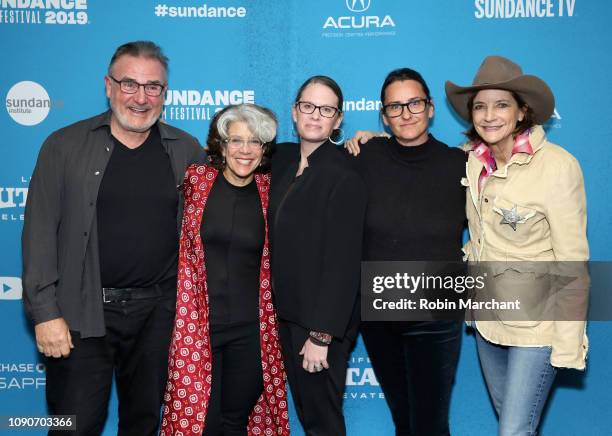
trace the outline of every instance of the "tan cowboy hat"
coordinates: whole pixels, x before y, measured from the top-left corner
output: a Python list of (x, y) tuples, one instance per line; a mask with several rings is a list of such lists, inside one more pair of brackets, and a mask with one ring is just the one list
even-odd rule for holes
[(461, 87), (449, 81), (445, 82), (445, 90), (448, 99), (459, 116), (470, 123), (471, 119), (468, 105), (469, 99), (481, 89), (499, 89), (514, 92), (533, 110), (535, 123), (542, 124), (550, 118), (554, 111), (555, 101), (552, 92), (546, 83), (536, 76), (523, 74), (521, 67), (508, 59), (500, 56), (488, 56), (483, 61), (473, 81), (472, 86)]

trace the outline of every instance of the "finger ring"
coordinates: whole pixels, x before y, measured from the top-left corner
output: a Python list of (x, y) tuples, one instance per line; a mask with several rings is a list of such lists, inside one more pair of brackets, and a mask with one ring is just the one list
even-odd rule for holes
[(316, 364), (315, 366), (314, 364), (314, 368), (316, 371), (320, 371), (322, 370), (322, 366), (318, 364)]

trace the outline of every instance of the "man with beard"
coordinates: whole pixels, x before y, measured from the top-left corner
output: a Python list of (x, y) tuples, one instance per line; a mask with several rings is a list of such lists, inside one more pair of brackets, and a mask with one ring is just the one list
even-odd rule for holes
[(104, 80), (110, 111), (58, 130), (49, 136), (41, 148), (30, 186), (22, 238), (24, 298), (25, 309), (33, 321), (38, 350), (45, 355), (47, 371), (46, 395), (50, 414), (76, 415), (77, 434), (100, 434), (105, 424), (113, 373), (116, 377), (119, 402), (119, 435), (154, 435), (157, 431), (160, 410), (167, 374), (168, 349), (175, 309), (179, 219), (182, 215), (182, 195), (178, 187), (189, 164), (203, 161), (204, 153), (195, 137), (159, 121), (167, 85), (167, 59), (158, 46), (151, 41), (137, 41), (122, 45), (114, 53)]

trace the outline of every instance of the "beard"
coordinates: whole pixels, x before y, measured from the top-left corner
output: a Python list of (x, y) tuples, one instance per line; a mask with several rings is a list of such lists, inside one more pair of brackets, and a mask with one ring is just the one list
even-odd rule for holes
[(146, 107), (149, 111), (147, 118), (132, 118), (129, 113), (130, 109), (125, 106), (118, 108), (110, 101), (110, 105), (112, 113), (116, 120), (118, 125), (123, 129), (131, 132), (142, 133), (146, 132), (157, 122), (161, 115), (161, 108), (157, 114), (151, 112), (151, 107), (147, 106)]

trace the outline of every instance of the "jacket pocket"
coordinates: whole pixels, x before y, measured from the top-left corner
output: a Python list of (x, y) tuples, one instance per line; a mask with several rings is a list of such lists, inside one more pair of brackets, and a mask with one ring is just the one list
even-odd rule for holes
[(539, 269), (536, 262), (493, 262), (497, 267), (491, 281), (492, 286), (487, 290), (489, 297), (501, 301), (510, 301), (518, 303), (516, 308), (507, 310), (498, 310), (495, 315), (503, 325), (519, 328), (533, 328), (541, 324), (543, 320), (549, 320), (554, 306), (554, 298), (550, 274)]
[[(493, 211), (495, 214), (493, 225), (495, 232), (500, 236), (510, 242), (516, 243), (518, 248), (522, 247), (525, 243), (529, 243), (539, 239), (544, 235), (539, 235), (538, 224), (545, 216), (534, 209), (509, 201), (503, 198), (495, 197), (493, 204)], [(523, 247), (529, 252), (531, 247), (527, 245)]]

